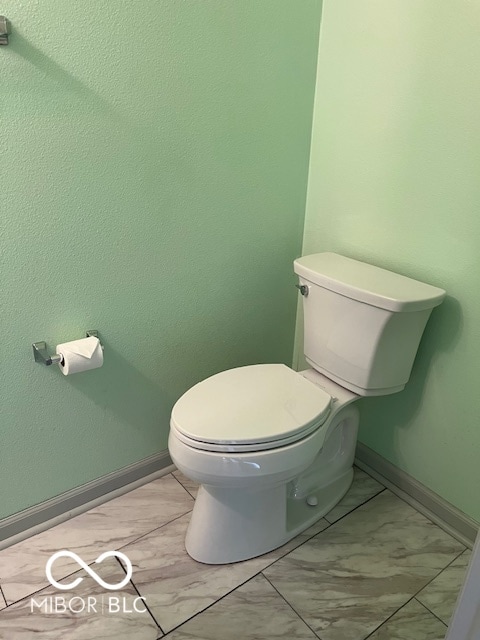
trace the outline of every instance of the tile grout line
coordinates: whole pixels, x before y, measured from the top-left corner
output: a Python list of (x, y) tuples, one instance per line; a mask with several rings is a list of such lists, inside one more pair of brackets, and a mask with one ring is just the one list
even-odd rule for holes
[(5, 604), (5, 607), (1, 607), (3, 608), (7, 608), (8, 606), (7, 600), (6, 599), (2, 588), (0, 583), (0, 593), (2, 597)]
[(419, 594), (429, 585), (435, 580), (448, 568), (467, 550), (467, 548), (460, 553), (450, 562), (433, 578), (426, 584), (414, 594), (413, 599), (414, 598), (427, 610), (444, 624), (447, 626), (449, 625), (442, 620), (425, 604), (418, 598)]
[(171, 474), (173, 477), (192, 498), (194, 501), (195, 499), (194, 495), (183, 485), (183, 483), (173, 474), (176, 472), (171, 472)]
[[(414, 600), (416, 600), (415, 594), (406, 601), (406, 602), (399, 607), (363, 639), (368, 640), (375, 633), (389, 621), (400, 611)], [(438, 617), (433, 614), (435, 618), (437, 618), (445, 627), (446, 625)]]
[(191, 615), (183, 621), (170, 629), (165, 635), (167, 635), (178, 629), (188, 622), (192, 620), (198, 616), (202, 614), (233, 593), (242, 587), (255, 578), (261, 575), (263, 570), (262, 569), (239, 584), (207, 606), (199, 611)]
[(429, 584), (434, 580), (454, 562), (466, 551), (466, 548), (462, 551), (442, 569), (430, 580), (424, 585), (416, 592), (403, 604), (399, 607), (389, 616), (382, 622), (370, 633), (363, 640), (368, 640), (374, 633), (384, 625), (395, 615), (408, 604), (414, 600), (415, 600), (438, 620), (446, 627), (449, 626), (445, 623), (433, 612), (417, 598), (418, 594)]
[(415, 596), (413, 596), (410, 598), (403, 604), (399, 607), (390, 615), (383, 621), (371, 632), (363, 639), (367, 640), (390, 620), (402, 609), (413, 600), (415, 599)]
[[(131, 578), (129, 582), (131, 584), (138, 595), (142, 599), (143, 603), (152, 619), (160, 631), (163, 637), (166, 634), (160, 624), (155, 617), (149, 606), (148, 607), (147, 599), (142, 596), (142, 595), (135, 584)], [(126, 570), (122, 563), (118, 557), (116, 557), (117, 562), (120, 566), (126, 575)]]
[[(247, 584), (247, 583), (260, 576), (265, 577), (262, 573), (264, 569), (262, 569), (239, 584), (228, 592), (219, 597), (219, 598), (203, 609), (192, 615), (187, 618), (182, 622), (173, 627), (165, 635), (167, 636), (171, 633), (177, 630), (187, 623), (199, 616), (220, 602), (228, 596), (234, 593), (239, 589)], [(265, 567), (269, 568), (273, 563)]]
[(293, 606), (283, 595), (269, 579), (262, 572), (261, 575), (270, 585), (279, 596), (287, 605), (294, 613), (310, 630), (317, 639), (321, 640), (320, 637), (301, 615), (296, 610)]
[(117, 548), (117, 550), (121, 550), (128, 546), (137, 542), (148, 535), (154, 532), (159, 530), (168, 525), (185, 516), (191, 512), (194, 507), (185, 512), (164, 523), (159, 526), (152, 529), (140, 535), (129, 542)]
[(420, 601), (418, 599), (415, 595), (414, 597), (415, 601), (421, 606), (438, 620), (446, 627), (448, 627), (448, 623), (446, 623), (437, 615), (432, 611), (425, 605)]
[[(469, 548), (466, 548), (462, 551), (452, 560), (443, 568), (432, 578), (418, 591), (415, 593), (415, 597), (424, 589), (440, 576), (441, 574), (455, 562), (460, 558), (460, 556), (464, 554), (468, 549)], [(465, 571), (467, 570), (466, 568)]]
[[(18, 599), (11, 602), (8, 602), (5, 597), (5, 601), (7, 602), (7, 608), (22, 602), (27, 599), (31, 598), (37, 594), (52, 586), (53, 585), (47, 584), (40, 588)], [(72, 573), (77, 573), (78, 570), (59, 579), (61, 580), (70, 576), (74, 574)]]
[(397, 613), (408, 604), (414, 600), (415, 600), (425, 609), (438, 620), (446, 627), (448, 627), (448, 625), (424, 604), (417, 597), (422, 590), (424, 589), (454, 562), (468, 549), (465, 549), (459, 554), (428, 582), (424, 585), (411, 597), (384, 621), (371, 632), (364, 640), (368, 640), (371, 636), (374, 633)]
[(346, 513), (336, 520), (332, 522), (328, 521), (327, 517), (328, 513), (323, 517), (329, 524), (331, 526), (339, 522), (351, 514), (355, 511), (375, 498), (388, 489), (382, 485), (382, 489), (375, 494), (366, 499), (358, 505)]
[(227, 597), (246, 584), (251, 580), (261, 574), (261, 571), (260, 571), (244, 581), (204, 608), (196, 613), (190, 616), (180, 623), (171, 628), (165, 635), (167, 636), (171, 633), (177, 630), (187, 623), (194, 619), (198, 616), (202, 614)]

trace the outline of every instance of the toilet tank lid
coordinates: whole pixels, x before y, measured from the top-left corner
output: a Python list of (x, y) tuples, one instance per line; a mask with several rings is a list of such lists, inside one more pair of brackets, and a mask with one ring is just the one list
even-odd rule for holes
[(418, 311), (432, 308), (440, 304), (446, 295), (444, 290), (398, 274), (385, 269), (333, 253), (327, 252), (304, 256), (294, 261), (294, 269), (295, 273), (310, 282), (355, 300), (388, 310), (396, 312), (400, 311), (405, 312)]

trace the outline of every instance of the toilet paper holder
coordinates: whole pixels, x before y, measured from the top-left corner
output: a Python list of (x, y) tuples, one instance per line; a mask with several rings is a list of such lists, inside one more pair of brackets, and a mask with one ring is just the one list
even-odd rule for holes
[[(41, 341), (32, 344), (35, 362), (43, 364), (47, 366), (60, 363), (62, 359), (62, 355), (56, 354), (48, 355), (47, 346), (45, 341)], [(95, 337), (99, 338), (98, 331), (96, 330), (86, 330), (86, 337)], [(103, 350), (103, 346), (100, 342), (100, 345)]]

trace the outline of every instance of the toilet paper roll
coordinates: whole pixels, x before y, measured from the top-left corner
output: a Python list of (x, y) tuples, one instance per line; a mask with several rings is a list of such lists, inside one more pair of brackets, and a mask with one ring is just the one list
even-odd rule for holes
[(68, 342), (57, 345), (55, 352), (63, 357), (59, 365), (60, 369), (64, 375), (69, 375), (101, 367), (103, 363), (103, 351), (99, 339), (95, 336)]

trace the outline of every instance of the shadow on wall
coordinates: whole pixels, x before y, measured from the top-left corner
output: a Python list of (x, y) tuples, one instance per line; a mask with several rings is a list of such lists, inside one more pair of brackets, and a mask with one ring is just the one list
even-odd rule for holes
[(68, 93), (75, 95), (77, 99), (95, 106), (96, 110), (105, 114), (111, 121), (125, 125), (131, 126), (135, 124), (126, 118), (107, 101), (91, 89), (83, 82), (77, 79), (71, 74), (23, 37), (17, 31), (8, 48), (21, 57), (42, 73), (39, 80), (45, 92), (51, 91), (51, 85), (46, 80), (56, 83), (61, 88), (62, 94), (68, 95)]
[[(115, 138), (131, 147), (131, 154), (135, 154), (138, 162), (142, 164), (142, 160), (158, 153), (158, 144), (166, 144), (173, 158), (180, 157), (180, 153), (165, 132), (159, 125), (155, 132), (158, 137), (152, 136), (153, 122), (144, 123), (137, 117), (132, 117), (100, 95), (83, 81), (76, 78), (71, 72), (64, 68), (16, 32), (8, 51), (24, 59), (36, 73), (34, 77), (28, 79), (27, 92), (35, 95), (35, 99), (23, 101), (26, 105), (33, 104), (35, 109), (39, 108), (38, 96), (48, 97), (43, 101), (47, 106), (49, 118), (55, 113), (70, 114), (73, 108), (79, 118), (82, 114), (90, 121), (94, 113), (106, 126), (115, 127), (116, 134)], [(170, 118), (168, 122), (169, 129), (173, 131), (174, 138), (180, 134), (178, 127)], [(151, 178), (157, 177), (156, 166), (152, 171)], [(166, 119), (169, 114), (160, 114)]]
[(66, 377), (66, 382), (86, 396), (104, 411), (105, 420), (112, 413), (118, 421), (128, 425), (144, 436), (148, 432), (160, 445), (159, 450), (166, 449), (166, 442), (162, 442), (166, 435), (165, 425), (169, 425), (170, 412), (176, 398), (162, 387), (160, 381), (156, 384), (135, 367), (126, 359), (112, 348), (102, 337), (105, 350), (104, 364), (96, 377), (94, 371)]
[[(410, 426), (422, 403), (426, 380), (438, 353), (452, 351), (461, 337), (463, 322), (463, 316), (459, 302), (454, 298), (447, 296), (441, 306), (434, 309), (429, 320), (414, 363), (410, 379), (403, 391), (396, 394), (362, 399), (360, 407), (361, 423), (368, 430), (373, 428), (382, 440), (382, 449), (394, 450), (395, 427), (405, 429)], [(396, 451), (397, 457), (395, 462), (401, 464), (400, 452)]]

